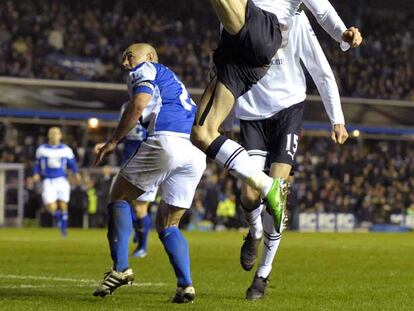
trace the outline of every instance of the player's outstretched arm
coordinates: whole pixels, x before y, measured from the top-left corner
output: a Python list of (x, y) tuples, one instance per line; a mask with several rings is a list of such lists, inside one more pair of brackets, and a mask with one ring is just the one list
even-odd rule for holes
[(309, 10), (310, 10), (321, 26), (332, 38), (341, 43), (341, 48), (345, 50), (349, 49), (349, 46), (356, 48), (362, 43), (363, 39), (361, 34), (358, 28), (354, 27), (347, 28), (339, 16), (334, 8), (328, 0), (302, 0)]
[(328, 116), (333, 126), (331, 136), (332, 140), (336, 143), (342, 144), (348, 139), (348, 134), (345, 125), (345, 121), (341, 105), (339, 91), (333, 72), (327, 59), (320, 45), (304, 12), (302, 12), (299, 19), (298, 28), (301, 44), (298, 52), (302, 61), (309, 72), (318, 89)]
[(103, 145), (95, 146), (95, 152), (97, 153), (97, 157), (95, 161), (95, 166), (102, 162), (104, 158), (115, 150), (118, 143), (135, 127), (145, 108), (148, 105), (152, 98), (151, 94), (143, 92), (135, 94), (131, 101), (127, 106), (111, 138)]

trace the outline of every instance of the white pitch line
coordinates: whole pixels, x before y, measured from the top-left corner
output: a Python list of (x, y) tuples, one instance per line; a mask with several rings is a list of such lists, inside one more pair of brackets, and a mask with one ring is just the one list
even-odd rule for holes
[(55, 277), (39, 276), (19, 275), (4, 275), (0, 274), (0, 278), (16, 279), (29, 280), (38, 280), (55, 281), (72, 282), (89, 283), (98, 282), (97, 280), (89, 279), (79, 279), (69, 278)]
[[(33, 280), (53, 281), (72, 282), (81, 283), (85, 283), (85, 285), (78, 285), (78, 287), (83, 287), (95, 285), (101, 281), (90, 279), (80, 279), (70, 278), (54, 277), (40, 276), (18, 275), (6, 275), (0, 274), (0, 278), (9, 279)], [(133, 286), (144, 287), (159, 286), (163, 286), (167, 285), (166, 283), (158, 282), (159, 283), (154, 283), (150, 282), (142, 283), (137, 282), (132, 284)], [(50, 285), (52, 287), (57, 285)], [(74, 287), (72, 286), (67, 286), (70, 287)], [(63, 287), (65, 286), (60, 286)]]
[(4, 286), (0, 285), (0, 290), (1, 288), (8, 289), (16, 289), (35, 288), (64, 288), (83, 287), (90, 287), (90, 285), (82, 284), (69, 285), (45, 284), (34, 285), (32, 284), (22, 284), (18, 285), (6, 285)]

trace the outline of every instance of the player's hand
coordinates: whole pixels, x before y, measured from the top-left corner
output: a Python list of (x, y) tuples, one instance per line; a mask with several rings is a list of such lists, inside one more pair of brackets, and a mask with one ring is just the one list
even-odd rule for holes
[(105, 143), (100, 143), (96, 145), (95, 146), (94, 151), (97, 155), (94, 165), (98, 165), (110, 154), (116, 149), (117, 144), (114, 142), (109, 142)]
[(79, 186), (83, 185), (82, 184), (82, 175), (78, 173), (77, 172), (75, 179), (76, 177), (76, 184)]
[(32, 178), (33, 178), (33, 182), (35, 182), (35, 183), (40, 181), (41, 179), (40, 175), (38, 174), (34, 174)]
[(354, 27), (349, 27), (342, 35), (342, 40), (350, 44), (351, 47), (354, 48), (358, 47), (362, 42), (363, 40), (362, 36), (358, 28)]
[(334, 142), (338, 144), (344, 144), (346, 140), (347, 140), (349, 136), (344, 124), (335, 124), (333, 127), (331, 137)]

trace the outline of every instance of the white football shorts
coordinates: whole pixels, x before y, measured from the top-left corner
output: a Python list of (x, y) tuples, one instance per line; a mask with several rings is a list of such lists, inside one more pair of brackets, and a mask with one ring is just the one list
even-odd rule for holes
[(142, 143), (140, 147), (134, 155), (125, 163), (119, 174), (138, 188), (146, 192), (155, 190), (160, 187), (162, 199), (168, 204), (178, 207), (187, 209), (191, 206), (195, 191), (205, 169), (206, 165), (206, 157), (199, 149), (192, 145), (189, 139), (183, 137), (163, 134), (152, 136)]
[(137, 201), (144, 202), (154, 202), (156, 200), (156, 196), (157, 194), (158, 188), (155, 188), (155, 189), (148, 191), (144, 193), (137, 198)]
[(71, 188), (67, 178), (63, 177), (56, 178), (47, 178), (43, 180), (42, 187), (42, 195), (43, 203), (46, 205), (53, 203), (57, 201), (62, 201), (68, 203), (70, 199), (70, 194)]

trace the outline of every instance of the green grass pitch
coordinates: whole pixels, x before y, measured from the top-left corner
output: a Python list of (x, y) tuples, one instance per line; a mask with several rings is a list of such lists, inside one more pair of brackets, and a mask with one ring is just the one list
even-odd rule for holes
[(92, 292), (110, 265), (110, 260), (104, 230), (70, 230), (67, 238), (63, 240), (55, 229), (0, 229), (0, 310), (207, 310), (410, 310), (414, 310), (414, 234), (331, 234), (327, 233), (311, 234), (289, 232), (285, 234), (275, 263), (265, 299), (253, 302), (244, 300), (245, 289), (249, 286), (254, 272), (244, 272), (239, 265), (239, 251), (243, 234), (238, 232), (203, 233), (195, 232), (185, 234), (190, 244), (193, 279), (197, 294), (196, 301), (190, 305), (174, 305), (168, 302), (175, 289), (175, 278), (162, 246), (153, 231), (150, 236), (148, 257), (141, 259), (132, 259), (131, 263), (136, 275), (135, 285), (121, 287), (114, 294), (103, 299), (93, 297)]

